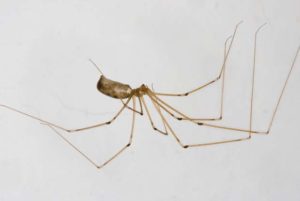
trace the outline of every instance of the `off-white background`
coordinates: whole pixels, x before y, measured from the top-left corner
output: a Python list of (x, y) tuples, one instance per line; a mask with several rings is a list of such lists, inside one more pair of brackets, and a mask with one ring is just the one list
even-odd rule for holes
[[(257, 76), (254, 123), (254, 127), (261, 130), (265, 129), (296, 50), (300, 43), (300, 2), (296, 0), (253, 0), (249, 1), (231, 0), (197, 0), (147, 1), (141, 0), (81, 1), (75, 0), (55, 1), (10, 1), (0, 0), (0, 104), (7, 104), (70, 128), (78, 127), (105, 120), (112, 116), (121, 105), (118, 101), (110, 99), (98, 93), (95, 87), (99, 74), (87, 60), (91, 57), (102, 69), (105, 74), (112, 79), (124, 82), (136, 87), (143, 83), (149, 86), (153, 83), (156, 91), (183, 92), (208, 81), (216, 76), (222, 62), (223, 44), (226, 38), (233, 33), (234, 26), (241, 20), (245, 20), (239, 30), (228, 63), (225, 98), (224, 125), (247, 128), (248, 124), (250, 79), (254, 33), (257, 27), (264, 23), (268, 23), (259, 36), (258, 45)], [(181, 149), (173, 138), (160, 135), (152, 130), (146, 118), (137, 117), (134, 142), (133, 146), (117, 159), (101, 170), (95, 168), (45, 126), (3, 108), (0, 112), (0, 201), (27, 200), (103, 200), (107, 201), (140, 200), (146, 201), (205, 200), (300, 200), (300, 158), (299, 111), (300, 61), (298, 60), (281, 105), (270, 136), (256, 136), (250, 141), (185, 150)], [(103, 156), (125, 143), (128, 136), (130, 113), (126, 113), (112, 126), (78, 134), (73, 138), (82, 148), (86, 148), (96, 161), (104, 160)], [(218, 114), (220, 85), (217, 84), (190, 98), (164, 99), (193, 116), (213, 116)], [(191, 127), (189, 123), (171, 122), (185, 142), (201, 142), (200, 134), (217, 132), (221, 135), (223, 131)], [(101, 140), (91, 138), (85, 141), (90, 136), (102, 136)], [(226, 133), (231, 137), (238, 136), (235, 132)], [(110, 138), (103, 146), (96, 144)]]

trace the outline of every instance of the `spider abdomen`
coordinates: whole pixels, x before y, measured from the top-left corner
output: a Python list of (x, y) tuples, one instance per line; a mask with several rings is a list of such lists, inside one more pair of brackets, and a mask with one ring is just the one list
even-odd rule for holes
[(132, 89), (129, 85), (118, 82), (108, 79), (104, 76), (102, 75), (99, 80), (97, 84), (97, 89), (102, 93), (110, 97), (118, 99), (123, 99), (128, 98), (131, 94), (132, 93)]

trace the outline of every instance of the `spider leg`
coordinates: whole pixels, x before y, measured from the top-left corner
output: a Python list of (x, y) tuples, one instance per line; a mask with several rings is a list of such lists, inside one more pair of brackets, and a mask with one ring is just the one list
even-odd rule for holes
[[(171, 110), (176, 113), (180, 115), (186, 119), (201, 126), (205, 126), (215, 128), (229, 130), (243, 132), (249, 132), (251, 137), (251, 133), (258, 134), (269, 134), (279, 107), (280, 104), (285, 90), (289, 80), (290, 76), (295, 65), (297, 59), (300, 52), (300, 45), (297, 50), (291, 66), (289, 72), (285, 81), (282, 89), (276, 104), (275, 109), (274, 109), (272, 114), (271, 119), (267, 128), (265, 131), (260, 131), (249, 129), (231, 127), (212, 124), (207, 123), (199, 121), (196, 121), (190, 118), (186, 115), (179, 111), (162, 100), (149, 90), (148, 94), (149, 96), (152, 100), (154, 102), (164, 110), (172, 116), (175, 116), (168, 110)], [(251, 100), (252, 102), (250, 107), (250, 111), (252, 111), (253, 100), (254, 84), (255, 83), (252, 83), (253, 93), (251, 90)], [(250, 127), (252, 127), (252, 112), (250, 112)], [(178, 120), (182, 120), (182, 118), (178, 118)], [(254, 82), (254, 79), (252, 79), (252, 82)]]
[[(116, 152), (116, 153), (103, 163), (102, 164), (98, 164), (90, 158), (77, 147), (72, 143), (65, 137), (55, 128), (52, 125), (46, 124), (45, 125), (52, 129), (57, 135), (58, 135), (68, 144), (80, 154), (98, 169), (102, 168), (116, 158), (128, 148), (132, 143), (133, 136), (134, 132), (135, 120), (135, 112), (133, 112), (132, 118), (132, 122), (130, 134), (128, 143)], [(135, 109), (135, 97), (133, 97), (133, 109)]]
[[(228, 51), (227, 49), (227, 44), (230, 38), (232, 38), (232, 36), (229, 36), (225, 42), (224, 47), (224, 63), (222, 67), (220, 76), (222, 76), (221, 94), (220, 107), (220, 112), (218, 117), (212, 118), (196, 118), (192, 117), (189, 119), (200, 121), (213, 121), (222, 120), (223, 116), (224, 95), (225, 85), (225, 80), (226, 62), (226, 55), (229, 55), (230, 45)], [(265, 23), (258, 28), (255, 33), (255, 41), (254, 52), (253, 73), (252, 78), (254, 79), (255, 67), (256, 55), (256, 45), (257, 35), (261, 28), (267, 24)], [(183, 117), (179, 117), (174, 114), (173, 114), (175, 118), (184, 120), (188, 120), (187, 119)], [(254, 88), (252, 88), (253, 92), (252, 93), (254, 92)], [(253, 79), (253, 84), (254, 82), (254, 80)], [(251, 115), (252, 117), (252, 114)]]
[(154, 124), (148, 108), (145, 101), (143, 97), (141, 97), (141, 100), (145, 108), (146, 112), (147, 115), (153, 129), (158, 132), (165, 135), (168, 135), (167, 129), (165, 124), (163, 121), (164, 129), (166, 131), (162, 131), (162, 130), (157, 128)]
[[(256, 61), (256, 54), (257, 38), (259, 31), (267, 24), (265, 23), (262, 25), (256, 30), (255, 35), (254, 45), (253, 54), (253, 61), (252, 80), (251, 94), (250, 109), (250, 120), (249, 125), (250, 123), (250, 129), (248, 130), (252, 130), (252, 125), (253, 109), (253, 105), (254, 87), (255, 79)], [(188, 119), (184, 117), (180, 117), (176, 115), (168, 110), (167, 111), (168, 113), (175, 118), (179, 120), (192, 120), (203, 121), (203, 119), (190, 118)], [(223, 82), (222, 86), (221, 105), (221, 111), (220, 113), (222, 114), (223, 109), (223, 103), (224, 85), (224, 76), (222, 82)], [(224, 57), (226, 54), (226, 44), (229, 38), (228, 38), (225, 43), (224, 53)], [(224, 74), (225, 72), (225, 67), (223, 72)], [(165, 102), (161, 102), (164, 103), (167, 105)], [(153, 87), (152, 90), (153, 91), (154, 91)], [(251, 135), (251, 131), (249, 134)], [(162, 99), (157, 98), (160, 100)], [(221, 117), (223, 116), (221, 114)]]
[(14, 108), (7, 105), (0, 104), (0, 107), (2, 107), (15, 112), (33, 119), (38, 121), (44, 124), (46, 124), (50, 126), (70, 133), (72, 132), (76, 132), (90, 129), (102, 126), (111, 124), (122, 112), (128, 104), (132, 97), (132, 96), (128, 98), (126, 102), (119, 110), (113, 118), (108, 121), (100, 123), (80, 128), (72, 129), (68, 129), (54, 123), (52, 123), (39, 117), (26, 113)]
[(195, 147), (204, 146), (220, 144), (236, 142), (243, 141), (251, 139), (251, 137), (250, 136), (242, 138), (233, 139), (229, 140), (215, 141), (206, 143), (190, 144), (184, 144), (175, 132), (167, 121), (164, 116), (161, 112), (159, 112), (158, 108), (162, 106), (156, 101), (155, 100), (151, 95), (152, 94), (148, 94), (157, 111), (160, 115), (163, 121), (166, 125), (167, 127), (170, 131), (173, 136), (176, 140), (179, 145), (183, 148)]
[[(193, 117), (190, 119), (201, 121), (217, 121), (222, 120), (223, 116), (223, 109), (225, 81), (226, 62), (231, 49), (236, 32), (238, 27), (240, 23), (236, 26), (236, 27), (234, 32), (232, 36), (230, 36), (225, 40), (224, 47), (224, 54), (223, 61), (219, 75), (216, 78), (209, 82), (195, 89), (185, 93), (179, 94), (175, 95), (177, 94), (158, 93), (154, 92), (156, 95), (169, 96), (186, 96), (206, 87), (216, 82), (220, 79), (222, 78), (221, 89), (220, 104), (220, 108), (219, 115), (216, 117), (205, 118), (201, 117), (203, 118), (196, 117), (198, 118)], [(232, 39), (229, 46), (228, 51), (227, 48), (227, 44), (230, 39)], [(186, 120), (184, 117), (183, 120)]]
[(131, 107), (125, 104), (125, 102), (121, 99), (120, 99), (123, 104), (123, 106), (124, 104), (126, 108), (131, 110), (141, 115), (142, 117), (143, 113), (143, 109), (140, 97), (138, 97), (140, 107), (140, 111), (135, 110)]
[[(222, 76), (222, 80), (220, 104), (220, 109), (218, 117), (208, 118), (197, 118), (191, 117), (191, 119), (199, 121), (213, 121), (222, 120), (223, 116), (223, 104), (224, 100), (225, 78), (225, 74), (226, 66), (224, 62), (224, 67), (222, 71), (221, 70)], [(226, 57), (226, 55), (230, 52), (228, 52), (227, 48), (227, 44), (230, 38), (231, 39), (232, 37), (231, 35), (230, 37), (229, 36), (225, 42), (224, 47), (224, 61)], [(179, 118), (183, 120), (187, 120), (186, 118), (177, 116), (178, 115), (173, 114), (175, 118), (179, 119)], [(157, 95), (153, 88), (152, 86), (152, 91)], [(227, 50), (227, 52), (225, 51)]]
[[(165, 93), (155, 92), (155, 95), (160, 96), (187, 96), (200, 90), (214, 83), (220, 79), (224, 70), (227, 60), (229, 54), (235, 37), (236, 35), (237, 30), (239, 26), (242, 22), (241, 20), (236, 26), (234, 32), (232, 36), (232, 39), (229, 46), (227, 53), (224, 58), (221, 68), (221, 69), (217, 77), (206, 83), (194, 89), (184, 93)], [(231, 37), (231, 35), (226, 41), (225, 44)]]

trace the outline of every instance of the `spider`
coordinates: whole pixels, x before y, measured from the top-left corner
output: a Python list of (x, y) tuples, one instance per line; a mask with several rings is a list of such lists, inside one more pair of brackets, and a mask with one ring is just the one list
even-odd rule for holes
[[(253, 97), (254, 92), (256, 53), (256, 46), (258, 33), (266, 24), (261, 25), (255, 32), (254, 45), (254, 52), (252, 72), (250, 108), (249, 124), (249, 128), (241, 128), (222, 126), (212, 123), (206, 123), (211, 121), (222, 120), (224, 83), (224, 77), (227, 59), (229, 54), (239, 26), (243, 22), (239, 22), (235, 27), (233, 34), (226, 39), (224, 46), (224, 56), (222, 65), (220, 71), (216, 77), (210, 81), (204, 84), (184, 93), (161, 93), (155, 91), (144, 84), (137, 88), (132, 88), (128, 85), (107, 78), (96, 64), (91, 60), (92, 64), (94, 65), (101, 75), (96, 88), (103, 94), (115, 99), (119, 99), (122, 103), (122, 106), (113, 117), (108, 121), (80, 128), (72, 129), (68, 129), (56, 124), (50, 122), (39, 117), (29, 114), (7, 105), (0, 104), (0, 106), (36, 120), (47, 126), (51, 129), (92, 164), (99, 169), (105, 166), (126, 150), (132, 143), (134, 132), (136, 114), (144, 115), (143, 109), (145, 109), (146, 114), (153, 129), (161, 134), (173, 136), (179, 145), (183, 148), (199, 147), (204, 146), (242, 141), (251, 139), (252, 134), (269, 134), (284, 92), (300, 51), (300, 46), (298, 47), (291, 66), (277, 102), (272, 114), (271, 119), (265, 132), (252, 129)], [(64, 131), (68, 133), (73, 133), (91, 129), (112, 124), (121, 114), (126, 109), (132, 110), (132, 119), (130, 135), (127, 143), (117, 151), (114, 155), (107, 159), (104, 163), (98, 164), (95, 162), (79, 149), (60, 133), (60, 131)], [(221, 112), (219, 118), (192, 118), (175, 108), (160, 98), (161, 96), (182, 97), (195, 93), (220, 80), (222, 80), (221, 100)], [(191, 122), (199, 126), (210, 127), (218, 129), (229, 130), (236, 132), (241, 132), (248, 133), (246, 137), (219, 141), (213, 141), (206, 143), (184, 144), (170, 125), (165, 116), (167, 114), (179, 121), (183, 120)], [(143, 96), (149, 97), (164, 126), (164, 130), (158, 129), (153, 122), (150, 112)], [(139, 110), (136, 109), (136, 103), (137, 99), (139, 104)], [(132, 106), (128, 105), (132, 100)]]

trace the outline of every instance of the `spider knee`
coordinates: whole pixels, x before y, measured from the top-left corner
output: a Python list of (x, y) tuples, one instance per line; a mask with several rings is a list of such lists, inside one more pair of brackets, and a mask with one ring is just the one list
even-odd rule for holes
[(161, 130), (160, 130), (154, 126), (153, 127), (154, 130), (159, 132), (159, 133), (164, 135), (168, 135), (167, 131), (165, 132), (164, 132)]

